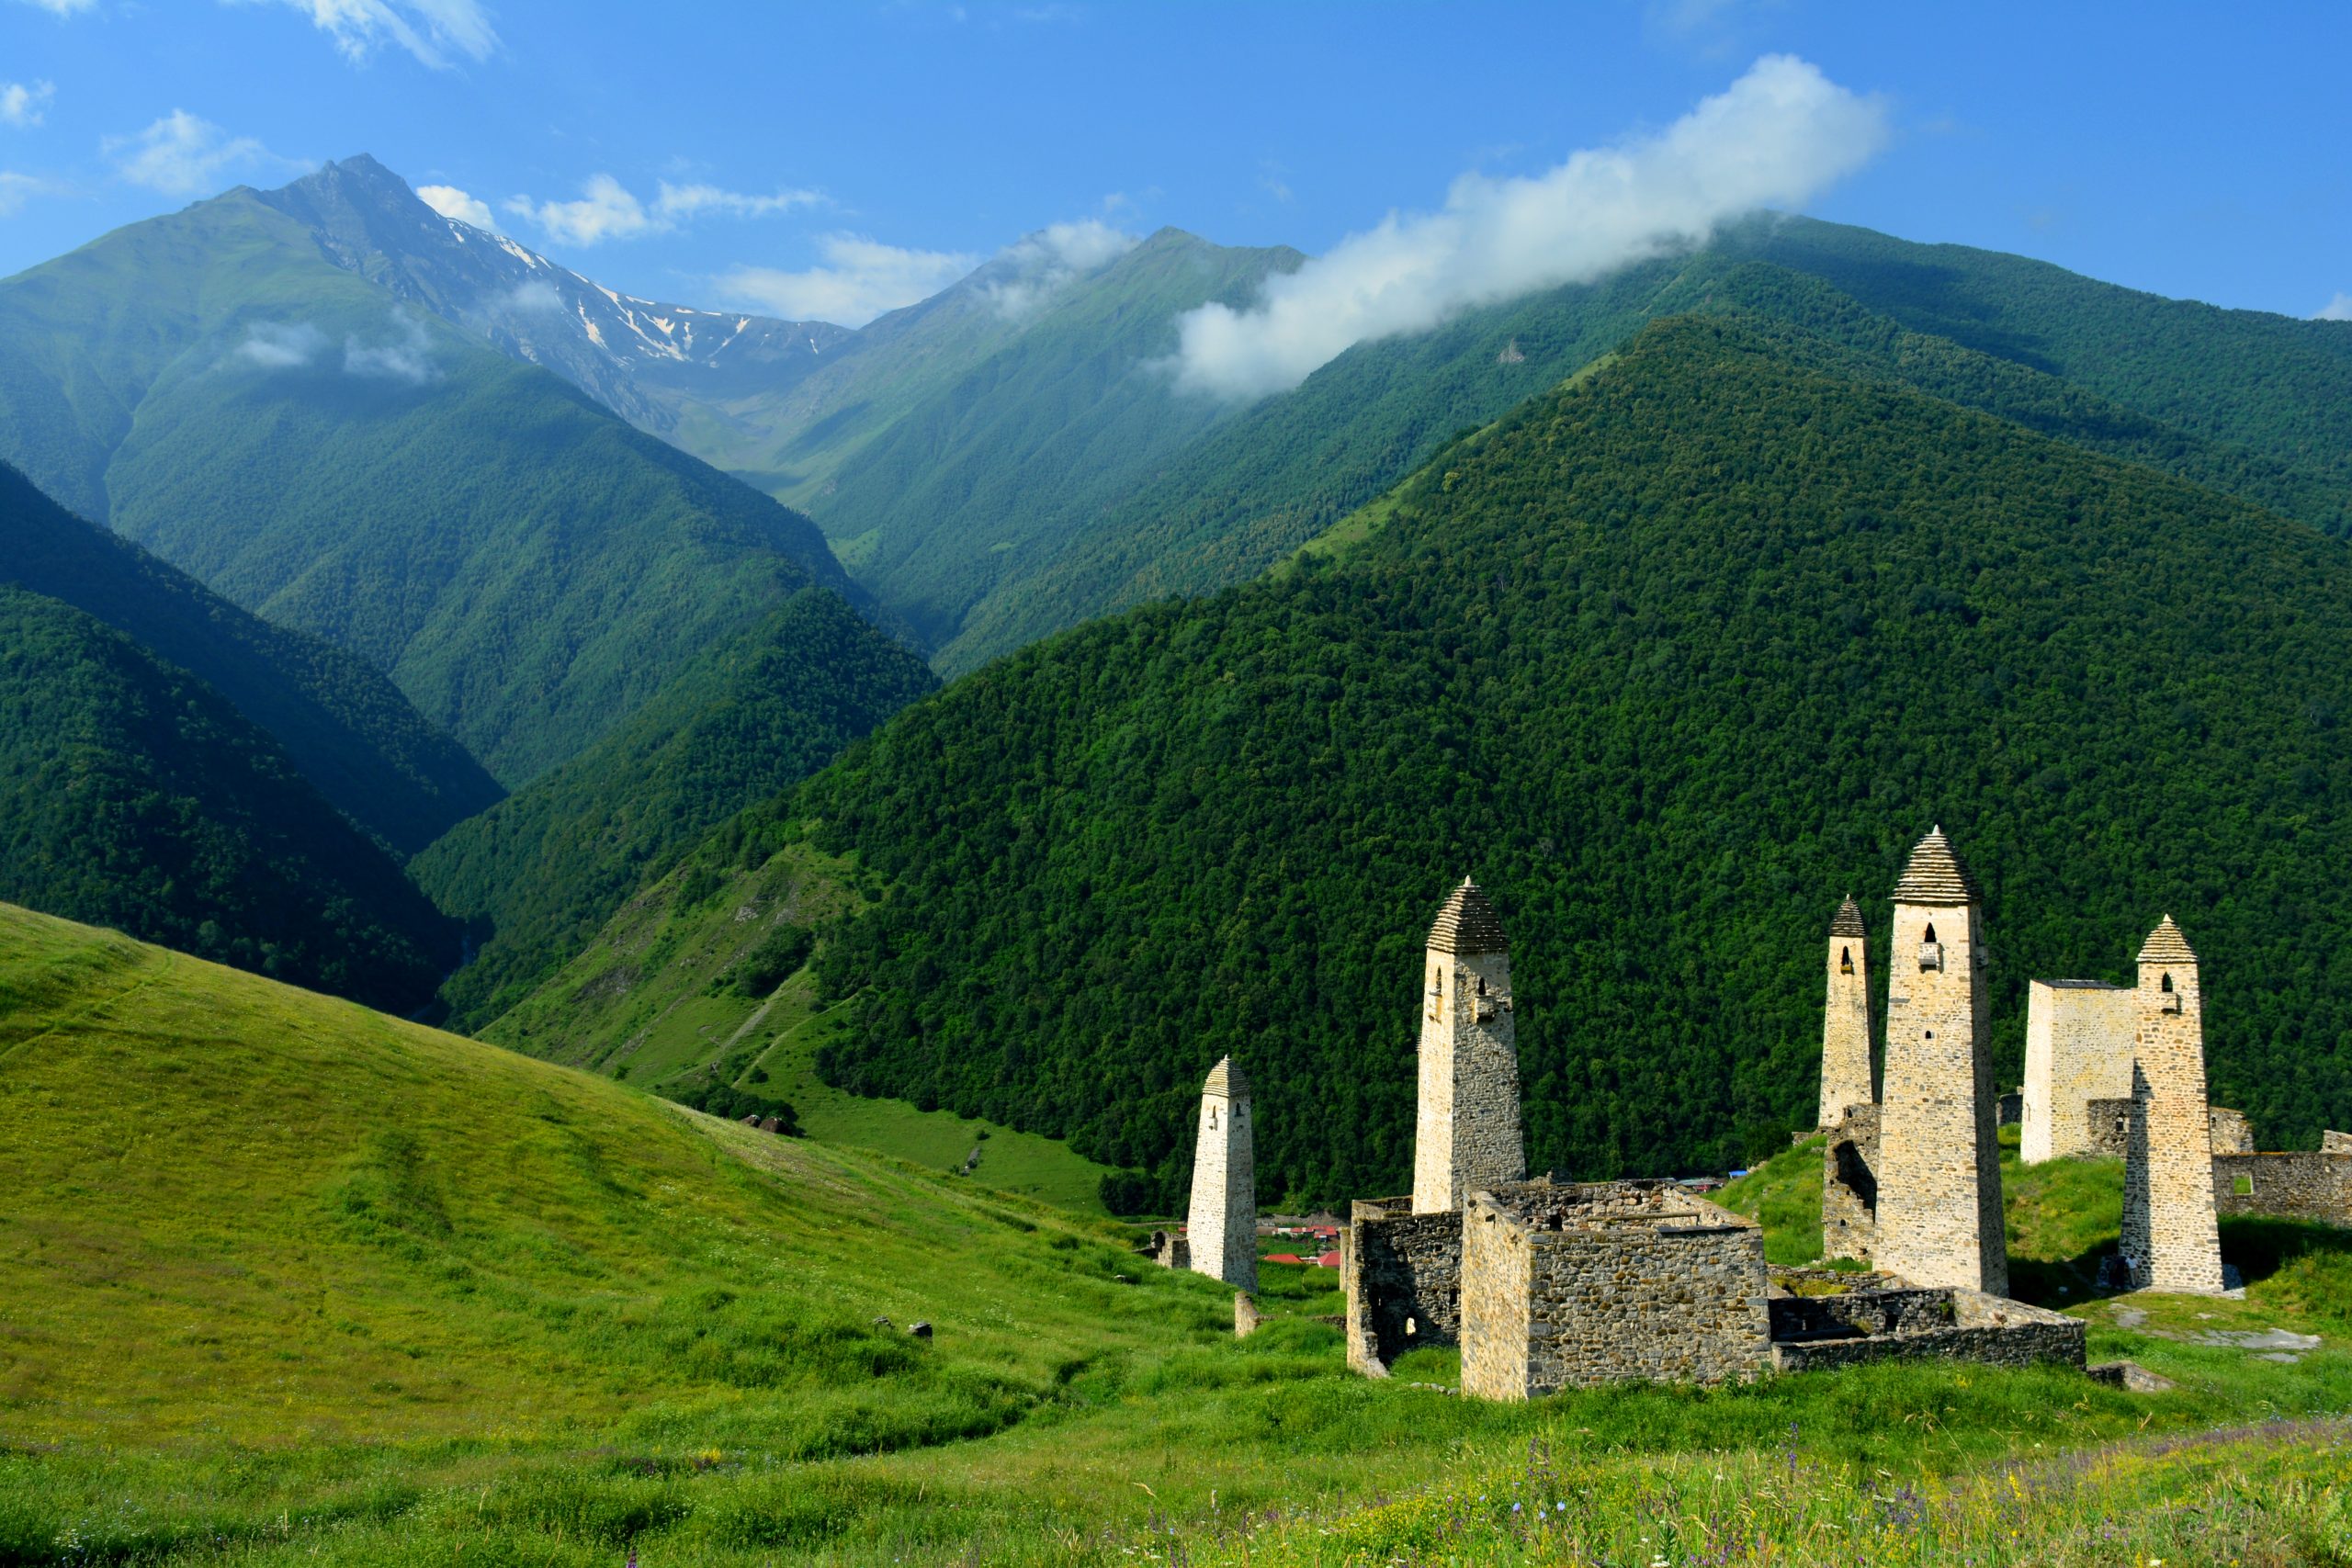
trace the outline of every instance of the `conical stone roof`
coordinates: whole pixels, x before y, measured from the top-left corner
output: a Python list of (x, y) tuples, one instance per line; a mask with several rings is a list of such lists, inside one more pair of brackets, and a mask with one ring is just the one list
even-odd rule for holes
[(2144, 964), (2196, 964), (2196, 955), (2178, 927), (2167, 913), (2148, 937), (2138, 955), (2138, 962)]
[(1208, 1076), (1203, 1091), (1204, 1095), (1226, 1098), (1231, 1100), (1242, 1100), (1250, 1099), (1250, 1089), (1245, 1075), (1228, 1055), (1217, 1063)]
[(1891, 897), (1895, 903), (1915, 906), (1939, 907), (1962, 907), (1981, 902), (1982, 893), (1978, 884), (1937, 825), (1916, 847)]
[(1487, 898), (1471, 879), (1466, 877), (1442, 906), (1427, 942), (1430, 950), (1459, 955), (1508, 953), (1508, 943), (1498, 919)]
[(1829, 934), (1835, 938), (1863, 938), (1866, 934), (1860, 909), (1853, 897), (1849, 893), (1834, 917)]

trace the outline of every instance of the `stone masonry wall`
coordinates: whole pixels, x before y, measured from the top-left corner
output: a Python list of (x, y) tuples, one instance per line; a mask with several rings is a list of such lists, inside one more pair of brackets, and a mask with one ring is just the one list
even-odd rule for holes
[(1867, 942), (1864, 937), (1832, 934), (1827, 946), (1827, 975), (1818, 1126), (1834, 1128), (1849, 1106), (1873, 1104), (1877, 1099), (1871, 1059), (1871, 1023)]
[(2142, 960), (2138, 996), (2141, 1014), (2135, 1049), (2134, 1100), (2120, 1247), (2137, 1285), (2164, 1292), (2219, 1294), (2223, 1286), (2212, 1177), (2211, 1133), (2201, 1030), (2201, 993), (2194, 959)]
[[(2338, 1131), (2327, 1130), (2323, 1133), (2321, 1148), (2323, 1153), (2335, 1153), (2352, 1154), (2352, 1134)], [(2250, 1134), (2246, 1140), (2247, 1146), (2245, 1152), (2252, 1152)]]
[(1187, 1234), (1190, 1269), (1250, 1292), (1257, 1289), (1256, 1212), (1254, 1191), (1253, 1121), (1250, 1099), (1214, 1091), (1221, 1077), (1212, 1075), (1212, 1090), (1203, 1095), (1198, 1114), (1195, 1158), (1188, 1213)]
[(2131, 1068), (2139, 1013), (2136, 990), (2097, 982), (2035, 980), (2030, 983), (2020, 1156), (2028, 1165), (2090, 1151), (2095, 1145), (2086, 1106), (2091, 1100), (2128, 1098), (2132, 1092)]
[(1881, 1111), (1877, 1105), (1849, 1107), (1825, 1145), (1822, 1216), (1824, 1256), (1830, 1258), (1866, 1259), (1871, 1258), (1876, 1235), (1877, 1168), (1880, 1160)]
[(1950, 1298), (1951, 1326), (1927, 1326), (1914, 1312), (1913, 1326), (1894, 1332), (1854, 1337), (1826, 1337), (1774, 1343), (1771, 1361), (1778, 1370), (1793, 1372), (1899, 1359), (1937, 1358), (2018, 1368), (2051, 1360), (2080, 1370), (2086, 1365), (2086, 1327), (2082, 1322), (1981, 1292), (1954, 1290), (1937, 1293)]
[(1355, 1201), (1342, 1238), (1341, 1274), (1345, 1295), (1349, 1366), (1360, 1371), (1374, 1372), (1404, 1350), (1426, 1345), (1455, 1345), (1459, 1337), (1463, 1226), (1461, 1213), (1414, 1214), (1409, 1198)]
[(2086, 1114), (2089, 1134), (2089, 1142), (2084, 1153), (2104, 1157), (2127, 1158), (2131, 1145), (2131, 1126), (2135, 1101), (2128, 1097), (2097, 1100), (2086, 1102)]
[(2352, 1228), (2352, 1151), (2307, 1153), (2296, 1152), (2213, 1156), (2212, 1184), (2215, 1206), (2220, 1213), (2295, 1218)]
[(1894, 908), (1883, 1100), (1875, 1265), (1920, 1285), (1945, 1285), (2007, 1293), (2007, 1273), (1990, 1062), (1981, 915), (1975, 907), (1898, 905)]
[(1424, 1011), (1420, 1032), (1413, 1203), (1419, 1213), (1458, 1211), (1472, 1191), (1523, 1179), (1525, 1169), (1509, 955), (1505, 953), (1452, 954), (1431, 948), (1425, 953)]
[[(1666, 1199), (1679, 1212), (1657, 1213), (1660, 1199), (1645, 1190), (1614, 1206), (1596, 1188), (1570, 1189), (1566, 1199), (1516, 1201), (1512, 1190), (1477, 1195), (1465, 1215), (1465, 1230), (1480, 1239), (1464, 1245), (1463, 1392), (1483, 1397), (1514, 1399), (1629, 1378), (1714, 1382), (1751, 1377), (1770, 1361), (1767, 1284), (1760, 1228), (1701, 1200)], [(1603, 1199), (1596, 1209), (1577, 1201), (1586, 1192)], [(1507, 1343), (1524, 1334), (1524, 1360)]]
[[(2212, 1151), (2216, 1154), (2257, 1152), (2253, 1129), (2249, 1119), (2241, 1111), (2232, 1109), (2209, 1106), (2209, 1121)], [(2352, 1153), (2352, 1140), (2347, 1140), (2346, 1148)]]

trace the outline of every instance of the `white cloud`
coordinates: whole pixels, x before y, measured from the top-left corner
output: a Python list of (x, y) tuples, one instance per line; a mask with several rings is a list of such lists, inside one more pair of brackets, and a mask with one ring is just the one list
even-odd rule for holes
[(395, 322), (400, 333), (396, 341), (376, 345), (364, 345), (356, 334), (345, 338), (344, 365), (347, 374), (397, 380), (418, 386), (436, 378), (440, 373), (431, 357), (431, 340), (420, 322), (413, 315), (401, 314)]
[(42, 123), (47, 107), (54, 96), (53, 84), (44, 80), (28, 85), (17, 83), (0, 83), (0, 123), (21, 128), (36, 127)]
[(564, 299), (553, 284), (542, 278), (532, 278), (520, 283), (498, 299), (497, 304), (507, 310), (532, 314), (564, 313), (567, 309)]
[[(338, 51), (355, 63), (366, 61), (388, 40), (430, 67), (443, 70), (454, 65), (453, 53), (479, 62), (489, 59), (501, 42), (480, 0), (277, 0), (310, 17), (315, 27), (329, 34)], [(228, 0), (232, 3), (254, 3), (251, 0)]]
[(32, 197), (46, 194), (55, 188), (49, 181), (10, 171), (0, 170), (0, 217), (9, 216), (21, 208), (25, 201)]
[(791, 320), (815, 320), (850, 327), (861, 326), (884, 312), (927, 299), (970, 270), (978, 259), (968, 254), (902, 249), (851, 233), (824, 235), (819, 244), (825, 265), (797, 272), (750, 266), (739, 267), (715, 280), (725, 296), (739, 306)]
[(247, 337), (235, 352), (239, 357), (267, 369), (285, 369), (310, 364), (327, 347), (327, 340), (318, 329), (307, 323), (257, 322), (249, 327)]
[(118, 173), (130, 181), (171, 196), (195, 196), (218, 189), (230, 170), (258, 167), (281, 172), (308, 166), (270, 152), (255, 138), (230, 136), (220, 127), (177, 108), (134, 136), (108, 138), (101, 143), (103, 152), (116, 157)]
[(61, 17), (64, 17), (93, 8), (96, 0), (23, 0), (29, 4)]
[(599, 173), (584, 182), (580, 200), (535, 202), (526, 196), (516, 196), (503, 204), (506, 210), (529, 220), (556, 239), (584, 246), (610, 239), (628, 239), (673, 231), (697, 217), (712, 214), (740, 218), (767, 216), (822, 202), (821, 192), (784, 188), (767, 196), (738, 193), (704, 184), (679, 186), (662, 181), (651, 204), (641, 200), (610, 175)]
[(415, 187), (415, 193), (423, 202), (441, 216), (488, 231), (495, 230), (495, 219), (487, 205), (460, 188), (440, 185), (425, 185)]
[(1762, 58), (1724, 93), (1704, 100), (1661, 133), (1580, 152), (1540, 176), (1498, 179), (1469, 173), (1456, 179), (1440, 212), (1387, 219), (1295, 271), (1269, 279), (1257, 304), (1242, 310), (1214, 303), (1185, 313), (1173, 367), (1180, 386), (1222, 397), (1249, 400), (1289, 389), (1356, 343), (1427, 330), (1464, 310), (1562, 284), (1591, 280), (1633, 262), (1702, 243), (1724, 220), (1768, 204), (1801, 203), (1873, 156), (1886, 138), (1886, 111), (1878, 99), (1849, 94), (1803, 60), (1779, 55)]
[(1001, 314), (1015, 319), (1029, 314), (1062, 287), (1109, 264), (1138, 243), (1139, 239), (1095, 218), (1051, 225), (1021, 240), (1001, 254), (1008, 275), (990, 281), (986, 290)]
[(2337, 292), (2328, 304), (2316, 312), (2313, 319), (2330, 321), (2352, 321), (2352, 293)]

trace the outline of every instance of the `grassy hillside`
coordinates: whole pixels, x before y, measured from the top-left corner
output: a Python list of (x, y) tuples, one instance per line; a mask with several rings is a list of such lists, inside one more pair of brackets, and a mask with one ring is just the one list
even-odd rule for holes
[(1171, 592), (1204, 593), (1246, 580), (1380, 495), (1464, 427), (1486, 423), (1616, 346), (1650, 319), (1726, 305), (1784, 316), (1871, 356), (1888, 378), (2098, 449), (2147, 462), (2338, 534), (2352, 528), (2351, 328), (2157, 299), (1999, 253), (1914, 244), (1863, 230), (1779, 217), (1733, 227), (1700, 254), (1629, 267), (1607, 278), (1472, 312), (1430, 333), (1356, 346), (1288, 394), (1267, 400), (1212, 429), (1134, 491), (1089, 516), (1055, 557), (1027, 563), (971, 611), (962, 635), (940, 649), (939, 667), (958, 671), (1095, 615)]
[(107, 523), (248, 609), (322, 635), (388, 672), (421, 710), (512, 785), (573, 754), (633, 711), (706, 648), (746, 628), (811, 581), (848, 587), (812, 525), (618, 419), (570, 386), (333, 265), (305, 225), (242, 189), (114, 233), (0, 284), (0, 328), (13, 346), (0, 371), (0, 453), (70, 508)]
[(121, 929), (291, 982), (401, 1009), (420, 1006), (458, 951), (458, 932), (403, 876), (396, 864), (298, 773), (284, 750), (215, 691), (92, 616), (62, 602), (0, 582), (0, 897)]
[(994, 1121), (894, 1099), (859, 1097), (831, 1087), (815, 1071), (818, 1054), (841, 1037), (851, 1010), (820, 997), (812, 956), (836, 925), (863, 904), (854, 867), (797, 842), (771, 853), (724, 832), (699, 846), (678, 869), (638, 894), (555, 976), (481, 1032), (484, 1038), (520, 1051), (594, 1071), (677, 1099), (724, 1087), (790, 1104), (806, 1134), (822, 1143), (876, 1150), (935, 1170), (961, 1171), (981, 1185), (1041, 1199), (1076, 1212), (1100, 1213), (1104, 1168), (1073, 1152), (1067, 1144)]
[(401, 853), (411, 852), (499, 798), (498, 786), (462, 748), (429, 726), (385, 676), (324, 640), (254, 617), (145, 552), (62, 511), (15, 469), (0, 463), (0, 581), (67, 603), (123, 632), (153, 652), (205, 681), (279, 743), (304, 775), (342, 811)]
[(2347, 914), (2332, 866), (2352, 785), (2336, 705), (2352, 672), (2352, 561), (2344, 544), (2160, 476), (1913, 392), (1805, 366), (1783, 326), (1688, 318), (1658, 325), (1602, 370), (1516, 414), (1458, 461), (1442, 459), (1384, 527), (1340, 557), (1202, 603), (1153, 606), (1032, 649), (918, 705), (741, 831), (764, 843), (799, 819), (874, 879), (875, 901), (819, 958), (830, 998), (856, 998), (854, 1032), (819, 1059), (829, 1081), (1063, 1135), (1096, 1161), (1159, 1173), (1161, 1207), (1184, 1190), (1186, 1105), (1207, 1065), (1235, 1051), (1261, 1085), (1260, 1179), (1271, 1201), (1395, 1190), (1407, 1169), (1416, 954), (1444, 886), (1468, 871), (1490, 888), (1512, 934), (1532, 1162), (1594, 1174), (1742, 1165), (1809, 1117), (1818, 1027), (1818, 932), (1849, 887), (1876, 909), (1917, 835), (1940, 820), (1987, 885), (1997, 1055), (2018, 1072), (2027, 977), (2118, 975), (2155, 915), (2174, 912), (2210, 957), (2213, 1082), (2279, 1143), (2301, 1144), (2352, 1098), (2331, 951), (2302, 933)]
[(455, 829), (412, 863), (412, 873), (444, 908), (468, 920), (487, 941), (444, 990), (456, 1027), (470, 1029), (498, 1015), (587, 942), (617, 907), (671, 859), (735, 812), (797, 782), (936, 682), (916, 656), (883, 638), (831, 589), (805, 589), (756, 626), (702, 654), (639, 712), (583, 751), (488, 812)]
[[(2040, 1560), (2012, 1542), (2098, 1541), (2102, 1508), (2141, 1542), (2176, 1540), (2196, 1505), (2208, 1539), (2234, 1544), (2259, 1504), (2257, 1544), (2305, 1542), (2305, 1556), (2242, 1551), (2242, 1562), (2319, 1562), (2345, 1528), (2337, 1427), (2352, 1374), (2335, 1348), (2285, 1364), (2174, 1337), (2169, 1306), (2132, 1328), (2090, 1308), (2095, 1354), (2131, 1353), (2183, 1385), (2172, 1395), (2131, 1395), (2061, 1372), (1891, 1366), (1714, 1392), (1622, 1387), (1513, 1408), (1346, 1376), (1323, 1300), (1282, 1271), (1269, 1281), (1273, 1326), (1236, 1343), (1219, 1287), (1141, 1266), (1096, 1225), (900, 1166), (701, 1120), (608, 1083), (40, 916), (0, 908), (0, 1555), (22, 1562), (412, 1564), (488, 1561), (607, 1568), (633, 1549), (645, 1564), (1329, 1561), (1430, 1531), (1481, 1558), (1517, 1551), (1534, 1501), (1576, 1496), (1575, 1529), (1643, 1534), (1715, 1472), (1756, 1485), (1732, 1561), (1793, 1561), (1831, 1519), (1875, 1525), (1892, 1562), (1991, 1517), (2016, 1531), (1988, 1561)], [(2335, 1337), (2347, 1292), (2315, 1301), (2280, 1282), (2344, 1259), (2322, 1248), (2273, 1266), (2229, 1312)], [(2200, 1435), (2261, 1419), (2290, 1424), (2215, 1440)], [(1669, 1521), (1694, 1541), (1720, 1509)], [(2207, 1453), (2238, 1472), (2219, 1487)]]

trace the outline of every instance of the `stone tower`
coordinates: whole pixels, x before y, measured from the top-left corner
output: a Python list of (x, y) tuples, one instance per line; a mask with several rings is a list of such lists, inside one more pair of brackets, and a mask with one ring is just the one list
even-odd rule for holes
[(1876, 1102), (1872, 1071), (1871, 1013), (1865, 930), (1859, 906), (1849, 894), (1832, 920), (1827, 947), (1827, 990), (1824, 1029), (1818, 1126), (1832, 1129), (1843, 1120), (1847, 1107)]
[(1419, 1054), (1419, 1088), (1413, 1209), (1418, 1214), (1460, 1210), (1474, 1190), (1523, 1179), (1525, 1170), (1508, 947), (1498, 919), (1484, 894), (1467, 877), (1443, 905), (1428, 940)]
[(1187, 1235), (1192, 1269), (1253, 1292), (1257, 1287), (1257, 1264), (1253, 1130), (1249, 1086), (1242, 1072), (1228, 1057), (1219, 1060), (1205, 1080), (1200, 1108), (1195, 1157), (1188, 1213)]
[(1874, 1262), (1922, 1287), (1964, 1287), (2007, 1295), (2007, 1274), (1990, 1054), (1980, 888), (1938, 827), (1917, 845), (1894, 893)]
[(2211, 1128), (2201, 1032), (2201, 999), (2197, 958), (2168, 914), (2149, 936), (2138, 956), (2138, 1023), (2120, 1246), (2134, 1285), (2165, 1292), (2218, 1293), (2224, 1288), (2216, 1223)]

